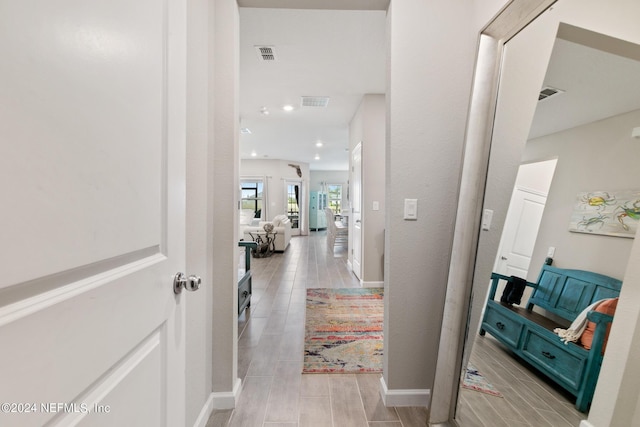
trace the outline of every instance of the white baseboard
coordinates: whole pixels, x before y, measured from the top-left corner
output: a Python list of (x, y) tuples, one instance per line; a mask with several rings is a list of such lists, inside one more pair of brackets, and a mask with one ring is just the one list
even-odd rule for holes
[(193, 426), (196, 427), (205, 427), (214, 410), (219, 409), (234, 409), (241, 391), (241, 387), (242, 383), (240, 379), (237, 379), (232, 392), (215, 392), (210, 394)]
[(595, 427), (587, 420), (581, 420), (579, 427)]
[(209, 395), (209, 396), (199, 415), (194, 424), (194, 427), (205, 427), (214, 410), (213, 403), (213, 393)]
[(384, 287), (384, 281), (362, 281), (361, 284), (362, 287), (367, 288), (379, 288)]
[(385, 407), (399, 407), (408, 406), (429, 407), (430, 401), (430, 389), (415, 389), (393, 390), (388, 389), (385, 382), (384, 377), (380, 377), (381, 390), (381, 394)]
[(229, 392), (216, 392), (212, 393), (213, 399), (213, 409), (234, 409), (236, 405), (241, 392), (242, 381), (238, 378), (234, 385), (233, 391)]

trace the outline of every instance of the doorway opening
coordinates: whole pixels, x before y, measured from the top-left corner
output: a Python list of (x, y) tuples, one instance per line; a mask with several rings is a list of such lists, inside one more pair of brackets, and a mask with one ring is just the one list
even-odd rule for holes
[(285, 211), (288, 218), (291, 223), (291, 234), (297, 236), (301, 235), (301, 231), (306, 212), (305, 205), (301, 202), (304, 200), (303, 193), (303, 187), (301, 182), (289, 181), (285, 181)]

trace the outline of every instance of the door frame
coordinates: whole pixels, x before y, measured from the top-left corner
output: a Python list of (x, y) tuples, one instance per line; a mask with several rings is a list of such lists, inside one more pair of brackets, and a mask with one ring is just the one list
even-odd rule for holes
[(297, 236), (307, 234), (302, 231), (306, 229), (307, 219), (308, 215), (305, 200), (304, 179), (286, 178), (284, 180), (284, 196), (283, 200), (284, 206), (284, 212), (288, 217), (288, 190), (289, 185), (296, 185), (299, 187), (298, 204), (299, 209), (298, 222), (298, 227), (294, 229), (292, 223), (291, 234), (293, 236)]
[[(363, 258), (362, 254), (363, 242), (362, 233), (363, 229), (362, 222), (363, 211), (362, 170), (362, 152), (363, 146), (362, 142), (358, 142), (352, 151), (350, 160), (351, 168), (351, 173), (350, 186), (352, 187), (350, 193), (351, 197), (350, 206), (351, 212), (349, 216), (349, 226), (352, 231), (349, 235), (349, 244), (348, 251), (352, 270), (356, 277), (363, 283), (363, 264), (362, 266)], [(357, 172), (354, 166), (356, 156), (359, 156), (359, 167)], [(360, 256), (356, 263), (355, 255), (357, 251)], [(356, 244), (360, 246), (356, 252)], [(360, 211), (356, 212), (356, 204), (359, 210)], [(359, 190), (355, 187), (359, 185)], [(357, 223), (360, 227), (355, 227)], [(357, 199), (357, 203), (353, 202)], [(356, 175), (359, 171), (359, 176)]]

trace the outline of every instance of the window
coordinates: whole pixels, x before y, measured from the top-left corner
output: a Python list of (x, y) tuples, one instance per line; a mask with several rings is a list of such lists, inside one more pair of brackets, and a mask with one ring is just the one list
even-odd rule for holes
[(328, 194), (328, 204), (330, 209), (336, 214), (340, 214), (341, 210), (342, 194), (342, 184), (330, 184), (327, 186)]
[(262, 218), (263, 198), (263, 185), (262, 181), (242, 181), (241, 184), (242, 188), (241, 195), (241, 209), (249, 209), (254, 211), (254, 218)]

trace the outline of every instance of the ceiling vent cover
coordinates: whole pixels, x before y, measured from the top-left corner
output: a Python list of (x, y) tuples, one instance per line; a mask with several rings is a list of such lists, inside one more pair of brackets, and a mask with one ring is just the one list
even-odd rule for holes
[(277, 60), (276, 59), (275, 54), (275, 50), (273, 46), (255, 46), (259, 59), (263, 61), (268, 61), (268, 62)]
[(539, 94), (539, 99), (537, 100), (541, 101), (558, 95), (564, 93), (564, 91), (559, 89), (548, 86), (542, 89)]
[(329, 97), (323, 96), (302, 96), (301, 101), (301, 107), (327, 107), (329, 101)]

